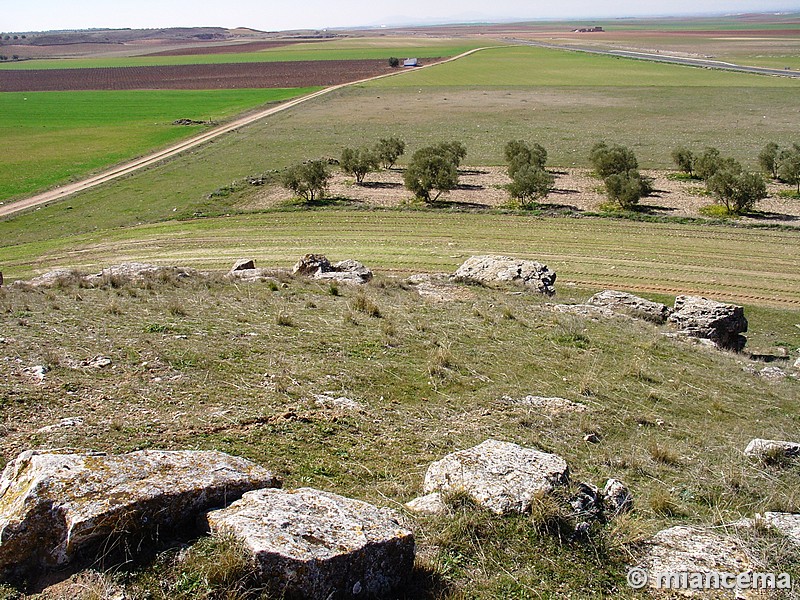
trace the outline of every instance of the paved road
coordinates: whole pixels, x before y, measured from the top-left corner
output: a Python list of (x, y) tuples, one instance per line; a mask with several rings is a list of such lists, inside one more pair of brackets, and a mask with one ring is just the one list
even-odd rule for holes
[[(264, 118), (289, 109), (319, 97), (346, 87), (397, 75), (405, 71), (398, 71), (352, 82), (336, 85), (286, 102), (278, 106), (250, 114), (159, 151), (112, 168), (99, 174), (77, 182), (58, 187), (31, 197), (0, 205), (0, 218), (60, 200), (72, 195), (113, 180), (177, 155), (185, 151), (239, 128), (253, 123)], [(419, 67), (421, 69), (461, 58), (486, 48), (477, 48), (448, 59)]]
[(535, 41), (512, 38), (507, 38), (506, 41), (516, 44), (527, 45), (552, 49), (567, 50), (596, 54), (614, 56), (689, 66), (726, 70), (754, 74), (800, 78), (800, 71), (754, 67), (739, 65), (715, 60), (678, 57), (653, 53), (619, 50), (606, 50), (593, 47), (577, 46), (570, 45), (568, 46)]

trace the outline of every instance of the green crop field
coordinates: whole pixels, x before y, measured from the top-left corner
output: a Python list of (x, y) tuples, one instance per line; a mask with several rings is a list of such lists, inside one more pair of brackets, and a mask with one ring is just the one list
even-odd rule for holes
[(174, 65), (293, 61), (387, 59), (392, 56), (425, 58), (454, 56), (478, 47), (497, 45), (493, 40), (456, 40), (450, 39), (421, 41), (357, 39), (300, 44), (252, 52), (171, 56), (147, 56), (91, 58), (47, 59), (0, 63), (0, 69), (54, 69)]
[[(69, 212), (61, 204), (37, 211), (36, 222), (49, 224), (46, 228), (30, 226), (30, 216), (0, 226), (3, 239), (10, 243), (87, 230), (88, 226), (116, 227), (174, 217), (173, 209), (190, 214), (215, 190), (235, 180), (310, 158), (338, 156), (344, 146), (368, 143), (392, 134), (405, 138), (409, 153), (419, 146), (443, 139), (460, 139), (468, 146), (466, 165), (502, 165), (502, 145), (511, 138), (535, 140), (547, 147), (551, 166), (587, 166), (589, 148), (600, 139), (632, 146), (644, 168), (671, 168), (670, 149), (683, 144), (696, 148), (713, 145), (755, 169), (757, 152), (770, 140), (784, 146), (797, 142), (796, 127), (800, 113), (796, 100), (800, 81), (780, 78), (717, 72), (709, 70), (526, 48), (487, 50), (452, 63), (404, 73), (379, 82), (347, 88), (240, 130), (188, 155), (71, 199)], [(556, 84), (549, 84), (510, 85), (515, 69), (501, 67), (505, 56), (518, 68), (530, 61), (528, 81), (534, 80), (538, 71), (554, 71), (553, 65), (573, 64), (561, 72)], [(596, 66), (617, 71), (607, 79), (627, 80), (631, 84), (610, 86), (594, 73)], [(715, 85), (680, 85), (681, 80), (701, 82), (705, 77)], [(472, 84), (479, 77), (486, 85)]]
[(309, 92), (312, 88), (294, 89), (195, 91), (137, 91), (0, 93), (0, 134), (4, 142), (4, 152), (0, 164), (0, 200), (32, 193), (46, 187), (78, 178), (103, 167), (128, 159), (196, 133), (202, 126), (176, 126), (171, 123), (178, 119), (222, 121), (248, 109), (271, 102), (281, 101)]
[[(307, 252), (321, 252), (333, 258), (356, 257), (378, 270), (404, 272), (453, 271), (467, 256), (492, 252), (542, 260), (555, 269), (561, 282), (664, 293), (713, 293), (717, 298), (779, 306), (800, 306), (800, 233), (789, 231), (644, 223), (597, 219), (567, 219), (426, 211), (379, 211), (325, 210), (280, 212), (140, 226), (0, 248), (0, 261), (7, 277), (20, 278), (60, 265), (90, 270), (132, 259), (158, 263), (224, 269), (241, 256), (253, 256), (267, 265), (289, 266)], [(735, 260), (747, 249), (747, 262)]]
[(602, 87), (664, 87), (675, 88), (698, 87), (731, 87), (786, 88), (800, 89), (800, 81), (787, 78), (756, 77), (746, 74), (673, 65), (577, 52), (530, 47), (509, 47), (488, 49), (458, 61), (412, 73), (406, 76), (373, 83), (374, 87), (380, 88), (405, 86), (414, 87), (462, 86), (493, 87), (523, 86), (528, 87), (557, 86)]

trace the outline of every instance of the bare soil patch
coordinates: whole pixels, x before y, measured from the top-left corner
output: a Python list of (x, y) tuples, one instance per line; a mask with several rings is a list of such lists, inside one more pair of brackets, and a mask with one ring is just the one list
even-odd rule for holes
[[(395, 169), (368, 175), (363, 185), (356, 185), (352, 177), (336, 172), (331, 181), (329, 197), (356, 205), (380, 207), (395, 207), (416, 202), (403, 183), (401, 169)], [(642, 172), (654, 179), (655, 194), (640, 201), (640, 209), (644, 214), (678, 217), (703, 217), (699, 210), (715, 201), (705, 193), (705, 188), (701, 181), (678, 181), (667, 178), (671, 171), (650, 170)], [(469, 209), (486, 209), (514, 207), (504, 187), (509, 181), (504, 167), (474, 167), (460, 170), (459, 188), (440, 196), (439, 204)], [(605, 195), (602, 181), (593, 176), (588, 169), (571, 168), (553, 171), (556, 175), (555, 190), (540, 203), (540, 208), (547, 211), (593, 212), (601, 210), (608, 201)], [(782, 184), (768, 183), (769, 197), (759, 202), (757, 215), (739, 218), (743, 222), (766, 222), (785, 225), (800, 225), (800, 201), (778, 197), (778, 191), (790, 188)], [(278, 185), (271, 185), (260, 189), (238, 207), (247, 210), (256, 210), (274, 207), (287, 202), (289, 193)]]
[(234, 53), (253, 52), (301, 43), (309, 43), (323, 41), (322, 39), (283, 39), (281, 40), (273, 40), (257, 41), (233, 44), (219, 44), (207, 46), (193, 46), (160, 51), (146, 54), (145, 56), (181, 56)]
[(0, 92), (45, 91), (168, 89), (200, 90), (205, 89), (285, 88), (335, 85), (383, 74), (391, 70), (386, 60), (327, 60), (323, 61), (307, 61), (157, 66), (43, 70), (33, 70), (5, 71), (0, 82)]

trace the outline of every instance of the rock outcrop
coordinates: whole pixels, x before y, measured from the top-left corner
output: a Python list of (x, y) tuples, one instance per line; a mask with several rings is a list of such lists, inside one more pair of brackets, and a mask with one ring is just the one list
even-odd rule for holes
[(650, 301), (628, 293), (611, 290), (606, 290), (592, 296), (586, 303), (590, 305), (604, 307), (616, 312), (637, 318), (661, 324), (665, 323), (673, 310), (663, 304)]
[(753, 439), (744, 450), (744, 454), (749, 457), (761, 460), (769, 459), (790, 458), (796, 458), (800, 457), (800, 443), (788, 441), (757, 439)]
[(628, 511), (633, 508), (633, 495), (624, 483), (616, 479), (609, 479), (604, 487), (602, 491), (603, 505), (607, 515), (612, 517)]
[(498, 514), (527, 512), (534, 500), (551, 492), (555, 487), (568, 483), (569, 471), (566, 462), (559, 456), (524, 447), (511, 443), (490, 439), (475, 447), (450, 454), (430, 465), (425, 476), (424, 493), (465, 493), (477, 503)]
[(309, 254), (299, 260), (292, 269), (293, 274), (313, 277), (313, 279), (334, 281), (343, 283), (362, 284), (369, 282), (373, 277), (372, 271), (358, 261), (349, 259), (333, 264), (323, 255)]
[(29, 451), (21, 454), (7, 465), (0, 479), (0, 573), (14, 576), (67, 564), (102, 544), (106, 548), (113, 548), (125, 535), (144, 536), (156, 529), (177, 530), (188, 524), (193, 525), (197, 515), (237, 499), (246, 491), (280, 485), (279, 480), (265, 469), (247, 460), (212, 451), (141, 451), (120, 455), (90, 454), (51, 454)]
[(488, 255), (470, 257), (458, 268), (452, 277), (457, 281), (478, 283), (488, 285), (500, 283), (517, 283), (538, 292), (548, 295), (554, 295), (555, 287), (556, 273), (550, 270), (546, 265), (533, 261), (517, 259), (509, 257)]
[(324, 600), (333, 598), (385, 597), (410, 576), (414, 561), (414, 534), (403, 526), (399, 515), (388, 509), (381, 509), (364, 502), (309, 488), (302, 488), (291, 491), (266, 489), (249, 492), (226, 509), (210, 512), (206, 519), (213, 533), (228, 535), (240, 540), (253, 555), (262, 584), (278, 597)]
[(678, 326), (680, 334), (693, 337), (711, 340), (716, 346), (723, 349), (741, 351), (746, 343), (746, 338), (742, 334), (747, 331), (748, 325), (741, 306), (721, 303), (701, 297), (693, 296), (678, 296), (675, 301), (674, 312), (669, 316), (668, 321)]

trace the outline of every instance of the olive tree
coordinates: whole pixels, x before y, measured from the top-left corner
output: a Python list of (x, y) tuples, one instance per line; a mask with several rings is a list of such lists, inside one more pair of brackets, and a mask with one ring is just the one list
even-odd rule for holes
[(399, 138), (393, 137), (381, 138), (375, 147), (374, 151), (378, 158), (382, 164), (383, 168), (388, 169), (392, 168), (399, 157), (403, 155), (405, 150), (405, 142)]
[[(428, 203), (435, 202), (442, 193), (454, 189), (458, 184), (458, 165), (467, 152), (464, 146), (458, 142), (444, 143), (419, 149), (413, 154), (410, 162), (404, 173), (403, 179), (406, 188), (413, 192), (416, 197)], [(435, 196), (431, 197), (431, 192), (435, 190), (437, 192)]]
[(692, 151), (685, 147), (679, 147), (672, 150), (671, 155), (673, 161), (681, 172), (685, 173), (692, 177), (694, 168), (694, 155)]
[(512, 198), (518, 200), (523, 207), (529, 206), (536, 200), (547, 196), (552, 189), (555, 181), (555, 177), (544, 169), (532, 164), (525, 164), (515, 169), (511, 183), (505, 186)]
[(781, 181), (797, 186), (797, 191), (800, 195), (800, 145), (794, 143), (792, 149), (781, 151), (778, 163), (777, 175)]
[(511, 140), (506, 145), (504, 149), (505, 158), (508, 165), (508, 170), (509, 176), (513, 178), (513, 172), (518, 168), (529, 165), (544, 169), (547, 159), (547, 150), (536, 142), (531, 147), (525, 142), (521, 140)]
[(756, 173), (746, 172), (736, 160), (730, 159), (712, 175), (707, 179), (707, 188), (726, 209), (731, 214), (743, 214), (752, 210), (758, 200), (765, 198), (767, 194), (766, 185), (762, 176)]
[(773, 142), (768, 142), (758, 156), (758, 160), (759, 164), (764, 171), (774, 178), (778, 178), (779, 146)]
[(280, 175), (281, 184), (286, 188), (309, 203), (325, 195), (330, 177), (325, 161), (315, 160), (291, 166)]
[(592, 148), (590, 154), (590, 161), (597, 175), (605, 179), (608, 175), (626, 173), (632, 170), (638, 169), (638, 162), (632, 150), (626, 147), (619, 145), (608, 146), (605, 142), (598, 142)]
[(355, 177), (358, 185), (362, 184), (365, 176), (371, 172), (377, 171), (379, 167), (379, 158), (371, 149), (362, 147), (357, 149), (345, 148), (342, 152), (339, 164), (342, 171)]

